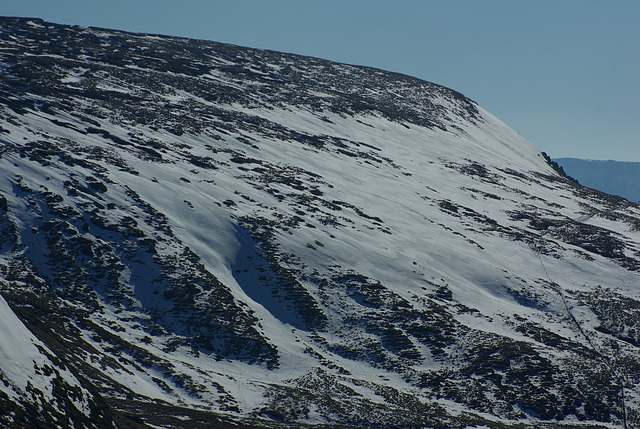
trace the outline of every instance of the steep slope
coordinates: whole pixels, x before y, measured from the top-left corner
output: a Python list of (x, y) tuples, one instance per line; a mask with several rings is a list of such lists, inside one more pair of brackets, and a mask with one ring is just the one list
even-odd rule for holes
[(640, 163), (634, 162), (629, 162), (594, 160), (589, 160), (574, 158), (559, 158), (555, 160), (564, 170), (569, 175), (577, 180), (583, 185), (611, 194), (620, 196), (634, 202), (640, 202)]
[[(556, 172), (541, 153), (477, 104), (454, 91), (407, 76), (316, 59), (200, 41), (49, 24), (38, 20), (5, 18), (0, 23), (1, 56), (0, 131), (0, 292), (8, 304), (2, 315), (42, 349), (43, 359), (50, 359), (72, 389), (81, 378), (89, 395), (108, 404), (108, 411), (74, 427), (108, 426), (114, 421), (142, 427), (220, 427), (231, 421), (260, 426), (311, 423), (393, 427), (540, 426), (594, 426), (640, 423), (639, 313), (640, 209), (625, 200), (584, 188)], [(23, 376), (2, 367), (1, 408), (27, 408), (10, 393)], [(1, 412), (3, 425), (15, 423), (15, 416)]]

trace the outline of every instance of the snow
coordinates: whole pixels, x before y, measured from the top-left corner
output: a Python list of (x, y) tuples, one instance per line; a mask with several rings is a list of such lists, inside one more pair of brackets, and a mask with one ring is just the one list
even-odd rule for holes
[[(379, 283), (420, 310), (422, 300), (439, 287), (447, 286), (452, 301), (476, 311), (451, 313), (451, 317), (470, 329), (462, 344), (475, 342), (472, 333), (481, 332), (525, 342), (543, 351), (541, 342), (513, 329), (513, 318), (520, 317), (589, 348), (589, 341), (569, 319), (571, 315), (582, 329), (592, 332), (602, 323), (592, 309), (572, 299), (572, 293), (610, 286), (629, 296), (639, 296), (639, 275), (598, 254), (587, 262), (579, 247), (552, 237), (554, 226), (534, 238), (549, 243), (558, 253), (545, 255), (523, 240), (510, 240), (483, 223), (483, 216), (505, 228), (527, 229), (527, 223), (512, 218), (516, 210), (605, 229), (625, 241), (628, 256), (639, 250), (640, 234), (629, 224), (605, 217), (603, 204), (592, 202), (588, 206), (563, 186), (537, 179), (535, 174), (555, 174), (536, 148), (480, 106), (474, 122), (455, 115), (456, 103), (443, 96), (430, 100), (447, 112), (446, 130), (393, 121), (373, 112), (354, 116), (290, 105), (268, 108), (252, 108), (238, 104), (218, 105), (182, 89), (155, 95), (164, 102), (209, 106), (266, 120), (302, 135), (329, 137), (321, 149), (300, 141), (266, 136), (256, 129), (238, 129), (214, 140), (212, 128), (196, 136), (187, 132), (180, 136), (144, 125), (134, 127), (124, 120), (94, 117), (102, 131), (126, 140), (163, 142), (162, 163), (142, 158), (135, 144), (120, 146), (98, 134), (85, 134), (86, 122), (65, 112), (21, 114), (19, 124), (4, 124), (3, 144), (19, 146), (38, 139), (76, 142), (86, 148), (98, 148), (118, 158), (127, 168), (117, 168), (102, 157), (90, 158), (102, 171), (109, 188), (104, 196), (70, 196), (63, 183), (71, 177), (84, 180), (96, 172), (82, 165), (69, 165), (52, 156), (48, 166), (10, 153), (0, 156), (0, 193), (8, 199), (9, 218), (23, 237), (18, 249), (37, 263), (44, 279), (47, 275), (32, 227), (42, 221), (38, 207), (15, 189), (21, 175), (35, 188), (58, 194), (70, 207), (91, 202), (115, 204), (103, 215), (114, 224), (125, 214), (138, 218), (138, 228), (148, 237), (156, 237), (159, 256), (172, 256), (188, 246), (206, 267), (259, 322), (258, 331), (278, 349), (278, 369), (199, 354), (182, 345), (169, 353), (164, 348), (172, 335), (156, 334), (147, 343), (139, 340), (148, 333), (140, 326), (148, 317), (143, 304), (153, 299), (152, 290), (137, 289), (131, 279), (144, 272), (134, 262), (121, 270), (120, 279), (139, 306), (127, 310), (100, 300), (101, 310), (90, 317), (98, 326), (170, 364), (175, 373), (188, 375), (204, 390), (198, 397), (182, 387), (158, 366), (140, 366), (133, 355), (111, 352), (86, 329), (82, 339), (120, 363), (99, 369), (112, 380), (148, 398), (201, 407), (215, 407), (220, 397), (218, 386), (235, 398), (241, 411), (248, 414), (264, 405), (266, 388), (285, 384), (329, 363), (347, 370), (353, 380), (331, 369), (326, 369), (371, 402), (381, 402), (381, 397), (359, 380), (391, 386), (407, 393), (416, 389), (404, 374), (335, 354), (315, 336), (334, 346), (344, 335), (340, 320), (356, 308), (340, 290), (324, 289), (323, 308), (329, 319), (327, 332), (313, 333), (303, 327), (295, 314), (286, 314), (286, 305), (261, 287), (258, 271), (244, 273), (242, 269), (261, 257), (259, 246), (241, 225), (239, 219), (278, 219), (295, 215), (303, 219), (302, 227), (275, 230), (273, 240), (280, 254), (298, 257), (282, 265), (300, 274), (301, 284), (314, 297), (321, 295), (318, 285), (303, 277), (313, 272), (324, 279), (349, 270)], [(4, 299), (0, 299), (0, 371), (11, 384), (9, 395), (23, 395), (29, 381), (50, 396), (50, 380), (34, 370), (52, 364), (42, 350), (51, 353), (18, 319)], [(260, 182), (254, 168), (240, 169), (229, 160), (234, 154), (261, 160), (270, 169), (293, 175), (322, 196), (306, 206), (295, 199), (297, 193), (284, 181)], [(132, 202), (131, 190), (166, 218), (177, 240), (155, 230)], [(434, 358), (425, 344), (415, 344), (424, 358), (410, 367), (411, 372), (436, 370), (448, 364)], [(216, 70), (202, 77), (239, 89), (245, 88), (244, 81)], [(96, 90), (130, 93), (132, 89), (125, 83), (106, 77)], [(216, 169), (200, 168), (189, 162), (191, 156), (210, 157)], [(515, 293), (535, 290), (538, 306), (524, 304)], [(65, 74), (61, 83), (79, 84), (84, 68)], [(474, 215), (451, 214), (441, 207), (444, 201)], [(12, 250), (0, 255), (0, 266), (7, 266), (14, 255)], [(483, 174), (462, 173), (468, 166), (482, 166)], [(411, 93), (398, 88), (394, 97), (411, 99)], [(78, 109), (94, 107), (87, 100), (76, 100)], [(73, 376), (59, 368), (71, 385), (79, 385)], [(332, 96), (313, 89), (309, 94), (324, 99)], [(165, 381), (171, 390), (166, 392), (154, 379)], [(463, 406), (441, 400), (452, 411)], [(308, 419), (320, 423), (320, 414), (314, 411)], [(211, 65), (228, 62), (212, 56)], [(331, 215), (339, 225), (322, 222)], [(265, 190), (277, 190), (283, 201)], [(53, 120), (69, 123), (71, 128), (55, 124)], [(526, 177), (504, 173), (509, 168)], [(626, 212), (638, 216), (639, 210), (633, 207)]]
[(28, 23), (27, 24), (33, 27), (38, 28), (46, 28), (46, 27), (40, 24), (30, 20), (26, 22)]
[[(12, 398), (25, 398), (31, 395), (29, 391), (35, 389), (43, 394), (43, 402), (54, 403), (52, 380), (57, 374), (61, 375), (67, 383), (74, 387), (81, 387), (79, 381), (66, 369), (58, 368), (47, 356), (54, 356), (44, 343), (37, 339), (26, 327), (15, 314), (1, 295), (0, 298), (0, 377), (5, 382), (0, 384), (0, 390)], [(75, 407), (84, 412), (89, 412), (86, 402), (74, 400)], [(47, 368), (56, 368), (51, 376), (44, 375)]]
[(42, 343), (38, 341), (17, 317), (8, 305), (4, 298), (0, 296), (0, 343), (2, 346), (0, 349), (0, 370), (5, 378), (11, 381), (15, 389), (21, 392), (25, 392), (28, 382), (33, 380), (35, 374), (34, 365), (43, 366), (45, 361), (37, 346), (43, 347)]
[[(286, 165), (295, 165), (323, 177), (333, 188), (321, 187), (328, 200), (347, 201), (357, 207), (363, 207), (366, 214), (382, 220), (382, 226), (391, 232), (392, 241), (371, 222), (361, 218), (348, 207), (339, 213), (350, 221), (350, 227), (330, 230), (316, 223), (316, 230), (303, 230), (292, 236), (282, 235), (278, 238), (284, 249), (326, 269), (332, 264), (349, 267), (390, 287), (406, 299), (419, 294), (428, 283), (441, 278), (451, 285), (455, 299), (491, 317), (521, 313), (523, 308), (505, 292), (505, 284), (518, 284), (504, 278), (504, 272), (519, 272), (526, 278), (542, 277), (540, 263), (530, 263), (534, 253), (523, 253), (516, 249), (520, 244), (510, 243), (512, 258), (504, 259), (505, 243), (499, 237), (468, 231), (435, 208), (435, 201), (456, 194), (456, 203), (490, 215), (501, 223), (509, 221), (505, 213), (507, 205), (518, 206), (519, 200), (506, 188), (520, 186), (545, 201), (553, 200), (556, 196), (542, 188), (531, 189), (531, 184), (504, 183), (505, 191), (499, 194), (503, 209), (497, 211), (494, 200), (481, 200), (459, 191), (469, 185), (469, 179), (444, 166), (443, 162), (466, 163), (469, 158), (488, 166), (508, 167), (520, 171), (551, 171), (535, 148), (485, 111), (480, 109), (484, 122), (464, 128), (463, 135), (412, 126), (408, 129), (400, 124), (372, 115), (348, 118), (328, 112), (318, 113), (297, 108), (251, 109), (231, 105), (229, 108), (272, 121), (309, 135), (326, 134), (370, 145), (357, 148), (391, 160), (400, 168), (372, 166), (325, 151), (308, 151), (289, 141), (267, 141), (257, 149), (245, 147), (246, 156)], [(166, 215), (180, 239), (201, 257), (207, 268), (232, 290), (236, 297), (250, 305), (261, 321), (268, 337), (282, 348), (284, 379), (297, 376), (290, 368), (305, 367), (299, 364), (309, 357), (300, 350), (305, 341), (297, 343), (286, 324), (282, 324), (273, 313), (254, 301), (238, 283), (233, 271), (242, 239), (225, 209), (213, 203), (235, 197), (231, 190), (249, 193), (251, 188), (238, 179), (204, 171), (195, 176), (179, 164), (156, 164), (142, 161), (122, 151), (123, 158), (139, 175), (111, 169), (108, 174), (117, 183), (126, 183), (155, 208)], [(504, 334), (498, 323), (461, 316), (460, 321), (483, 330)], [(544, 256), (544, 264), (552, 278), (566, 278), (567, 265)], [(21, 163), (20, 173), (35, 179), (51, 173), (38, 165)], [(179, 140), (197, 151), (210, 142), (200, 137), (186, 135)], [(159, 389), (151, 382), (132, 378), (129, 385), (148, 394)], [(603, 283), (608, 274), (596, 266), (588, 271), (593, 284)], [(564, 287), (577, 287), (585, 276), (585, 266), (575, 265), (576, 283)], [(582, 219), (611, 229), (620, 223), (597, 218)], [(85, 144), (108, 147), (100, 136), (84, 136)], [(32, 128), (45, 127), (40, 116), (24, 116)], [(125, 135), (119, 127), (103, 121), (103, 129), (114, 135)], [(477, 189), (491, 193), (497, 192), (495, 186), (477, 182), (472, 185)], [(74, 131), (60, 126), (56, 133), (72, 138)], [(313, 251), (305, 246), (320, 240), (324, 246)], [(179, 177), (190, 177), (192, 185), (185, 188)], [(173, 137), (148, 131), (151, 136), (166, 140)], [(114, 194), (112, 200), (125, 206), (126, 200)], [(469, 246), (468, 238), (484, 247)], [(557, 312), (563, 311), (553, 296)], [(23, 212), (25, 208), (14, 207), (12, 211)], [(637, 276), (628, 274), (628, 284)], [(2, 191), (12, 194), (6, 184)], [(541, 202), (533, 202), (540, 207), (546, 206)], [(174, 95), (182, 99), (189, 94)], [(319, 120), (320, 115), (331, 122)], [(274, 204), (266, 198), (264, 204)]]

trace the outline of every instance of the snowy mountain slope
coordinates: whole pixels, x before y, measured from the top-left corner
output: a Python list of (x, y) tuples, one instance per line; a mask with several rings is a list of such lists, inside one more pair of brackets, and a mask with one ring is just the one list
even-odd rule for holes
[(13, 312), (4, 299), (0, 297), (0, 342), (3, 346), (0, 350), (0, 377), (4, 385), (2, 392), (4, 422), (19, 422), (28, 419), (28, 414), (33, 413), (46, 420), (49, 424), (67, 428), (71, 422), (78, 422), (89, 426), (92, 418), (101, 419), (114, 419), (101, 397), (96, 397), (95, 392), (61, 364), (53, 352), (41, 341), (34, 336)]
[(574, 158), (560, 158), (554, 159), (569, 175), (584, 185), (608, 193), (621, 196), (633, 202), (640, 202), (640, 163), (634, 162), (629, 162), (594, 160), (589, 160)]
[[(640, 424), (639, 321), (640, 209), (625, 200), (582, 187), (555, 171), (541, 153), (485, 110), (455, 91), (403, 75), (304, 57), (193, 40), (55, 25), (36, 20), (6, 18), (1, 20), (0, 169), (0, 292), (9, 306), (2, 306), (2, 317), (26, 335), (18, 320), (56, 357), (71, 389), (77, 380), (109, 410), (99, 418), (74, 417), (75, 427), (111, 427), (111, 423), (152, 427), (216, 427), (235, 421), (251, 426), (327, 424), (392, 427), (540, 426), (595, 427)], [(27, 409), (10, 394), (21, 376), (0, 366), (9, 384), (0, 385), (2, 409)], [(2, 424), (20, 423), (24, 428), (43, 418), (6, 416)], [(2, 350), (11, 350), (13, 341), (3, 337)]]

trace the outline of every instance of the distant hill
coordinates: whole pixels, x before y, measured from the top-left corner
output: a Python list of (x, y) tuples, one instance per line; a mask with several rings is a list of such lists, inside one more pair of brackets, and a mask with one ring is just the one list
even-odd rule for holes
[(558, 163), (564, 170), (566, 174), (577, 180), (583, 185), (589, 187), (611, 194), (624, 197), (630, 201), (636, 202), (640, 202), (640, 163), (636, 162), (629, 162), (592, 160), (588, 160), (573, 158), (557, 158), (553, 160)]

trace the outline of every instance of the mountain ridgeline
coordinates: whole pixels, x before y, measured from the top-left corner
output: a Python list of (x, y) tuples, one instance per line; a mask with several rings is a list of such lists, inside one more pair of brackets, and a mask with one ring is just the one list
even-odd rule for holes
[(0, 31), (0, 424), (4, 427), (146, 428), (295, 427), (326, 425), (332, 427), (631, 427), (640, 425), (640, 208), (629, 201), (584, 187), (560, 173), (542, 153), (477, 104), (451, 89), (400, 74), (294, 55), (197, 40), (52, 24), (37, 19), (1, 18)]
[(625, 162), (609, 160), (589, 160), (573, 158), (559, 158), (554, 160), (560, 165), (566, 173), (577, 180), (583, 185), (614, 195), (618, 195), (636, 203), (640, 202), (640, 163), (636, 162)]

